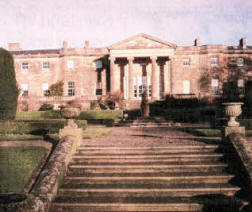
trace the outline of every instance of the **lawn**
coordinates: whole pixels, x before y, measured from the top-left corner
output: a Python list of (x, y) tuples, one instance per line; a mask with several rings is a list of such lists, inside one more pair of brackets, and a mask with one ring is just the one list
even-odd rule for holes
[[(191, 134), (198, 136), (209, 137), (221, 137), (221, 130), (219, 129), (202, 128), (201, 128), (185, 128), (184, 131)], [(252, 130), (246, 130), (246, 136), (248, 137), (252, 137)]]
[(16, 141), (21, 140), (19, 141), (38, 140), (42, 140), (44, 139), (43, 136), (39, 135), (23, 134), (11, 134), (7, 135), (0, 135), (0, 141)]
[(86, 139), (90, 139), (99, 137), (106, 134), (110, 131), (108, 128), (87, 128), (83, 133), (83, 138)]
[(17, 193), (22, 193), (25, 187), (29, 182), (33, 173), (39, 166), (42, 158), (46, 155), (48, 150), (42, 147), (0, 147), (0, 193), (12, 192)]

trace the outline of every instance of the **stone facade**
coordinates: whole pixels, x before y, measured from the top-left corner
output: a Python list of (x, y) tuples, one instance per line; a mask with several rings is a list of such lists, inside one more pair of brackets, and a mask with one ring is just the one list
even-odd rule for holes
[[(21, 92), (19, 100), (19, 109), (37, 110), (44, 103), (54, 103), (56, 106), (72, 100), (77, 100), (81, 103), (83, 108), (89, 108), (91, 100), (96, 100), (107, 94), (121, 95), (127, 108), (140, 107), (141, 96), (145, 89), (147, 91), (150, 101), (160, 100), (164, 98), (168, 95), (172, 96), (185, 97), (192, 96), (200, 98), (208, 97), (213, 98), (221, 94), (223, 85), (235, 71), (236, 74), (235, 82), (242, 93), (246, 83), (252, 81), (252, 46), (248, 46), (245, 38), (241, 39), (239, 46), (210, 45), (200, 45), (200, 40), (196, 38), (194, 46), (178, 46), (144, 34), (139, 34), (128, 39), (105, 48), (90, 48), (88, 42), (85, 42), (84, 48), (69, 48), (65, 41), (61, 49), (39, 50), (21, 50), (19, 44), (9, 44), (9, 49), (12, 53), (14, 57), (17, 81)], [(49, 97), (45, 96), (47, 88), (52, 84), (60, 81), (64, 81), (64, 93), (63, 97)], [(204, 84), (204, 80), (209, 82)]]

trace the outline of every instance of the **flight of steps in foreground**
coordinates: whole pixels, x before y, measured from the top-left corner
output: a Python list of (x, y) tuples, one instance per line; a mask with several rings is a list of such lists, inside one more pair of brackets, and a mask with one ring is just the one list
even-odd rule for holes
[(172, 145), (164, 147), (117, 147), (81, 146), (78, 151), (73, 157), (63, 183), (58, 191), (57, 197), (52, 204), (51, 211), (55, 212), (60, 211), (86, 212), (91, 211), (176, 211), (232, 211), (224, 207), (234, 208), (234, 198), (235, 193), (241, 189), (229, 183), (234, 176), (226, 172), (226, 168), (228, 165), (221, 161), (223, 154), (216, 151), (218, 145), (212, 145), (178, 146)]

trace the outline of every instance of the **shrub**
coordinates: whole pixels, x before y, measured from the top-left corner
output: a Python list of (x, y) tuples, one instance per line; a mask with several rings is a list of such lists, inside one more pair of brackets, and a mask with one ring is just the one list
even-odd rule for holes
[[(64, 119), (49, 119), (47, 120), (22, 120), (24, 121), (16, 120), (0, 121), (0, 133), (3, 134), (30, 134), (41, 135), (49, 133), (56, 133), (62, 128), (66, 125), (67, 121)], [(76, 120), (77, 125), (84, 130), (87, 128), (87, 121), (85, 120)]]
[(39, 111), (49, 111), (53, 110), (53, 105), (51, 104), (44, 104), (40, 107)]
[(245, 126), (246, 130), (252, 130), (252, 119), (241, 119), (243, 120), (238, 120), (238, 122), (239, 122), (241, 126)]
[(7, 51), (1, 48), (0, 49), (0, 82), (1, 86), (0, 93), (0, 119), (14, 119), (16, 114), (17, 106), (17, 100), (19, 91), (18, 91), (15, 73), (14, 66), (13, 58), (11, 54)]
[(47, 96), (63, 96), (63, 90), (64, 92), (63, 88), (64, 84), (63, 81), (58, 81), (60, 82), (56, 82), (55, 84), (50, 85), (49, 90), (49, 95)]
[(27, 112), (18, 112), (16, 116), (16, 120), (36, 120), (53, 119), (62, 119), (62, 116), (60, 115), (60, 111), (31, 111)]
[(99, 111), (95, 110), (85, 110), (87, 111), (82, 111), (78, 119), (83, 120), (92, 120), (107, 119), (107, 120), (111, 119), (116, 120), (120, 120), (123, 116), (123, 111), (121, 110), (103, 110)]

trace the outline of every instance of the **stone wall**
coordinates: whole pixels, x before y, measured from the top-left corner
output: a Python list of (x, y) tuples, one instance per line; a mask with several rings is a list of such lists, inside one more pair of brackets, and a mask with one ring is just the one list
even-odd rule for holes
[(251, 212), (252, 210), (252, 144), (247, 141), (245, 137), (240, 134), (236, 133), (232, 133), (234, 134), (229, 135), (228, 138), (232, 145), (235, 149), (245, 168), (249, 178), (250, 183), (249, 194), (249, 207)]
[(73, 155), (80, 144), (82, 137), (82, 131), (78, 129), (77, 134), (73, 128), (72, 134), (67, 133), (60, 138), (59, 142), (52, 153), (49, 160), (40, 174), (38, 179), (35, 184), (31, 192), (28, 194), (26, 199), (20, 202), (16, 203), (4, 204), (0, 205), (0, 211), (11, 212), (15, 211), (16, 212), (45, 212), (49, 210), (51, 202), (56, 196), (59, 185), (60, 185), (67, 170), (68, 165)]

